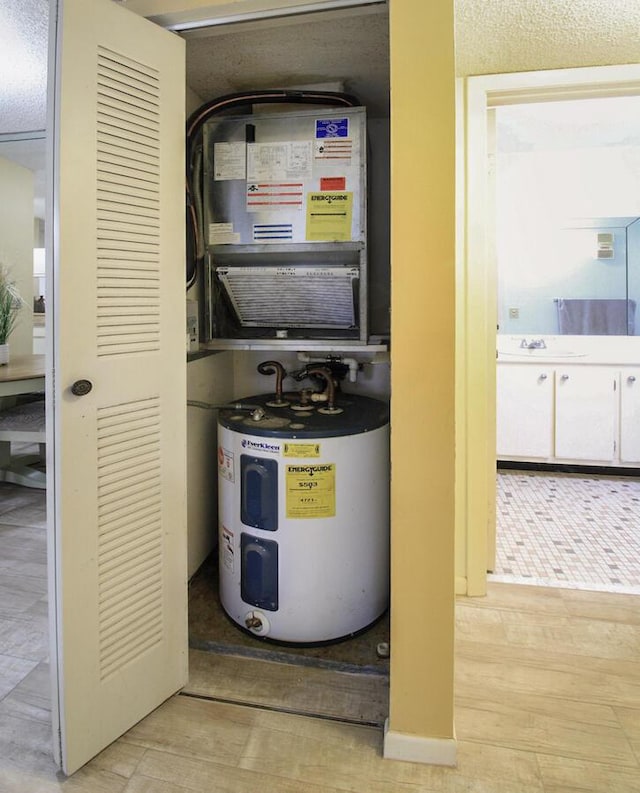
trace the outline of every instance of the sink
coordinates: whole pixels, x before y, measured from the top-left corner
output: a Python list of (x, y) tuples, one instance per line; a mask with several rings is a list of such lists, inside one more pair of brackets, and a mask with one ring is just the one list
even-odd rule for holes
[(556, 358), (583, 357), (587, 354), (571, 350), (550, 348), (534, 348), (530, 349), (524, 348), (508, 351), (498, 351), (498, 356), (511, 356), (525, 358)]

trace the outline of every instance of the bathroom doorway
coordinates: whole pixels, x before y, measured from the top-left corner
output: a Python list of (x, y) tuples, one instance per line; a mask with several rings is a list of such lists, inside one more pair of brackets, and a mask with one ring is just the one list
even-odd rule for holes
[[(640, 500), (640, 454), (627, 453), (629, 433), (620, 410), (635, 396), (640, 354), (640, 329), (636, 314), (640, 298), (640, 96), (610, 96), (496, 106), (489, 111), (493, 194), (495, 210), (495, 256), (497, 271), (497, 428), (496, 551), (491, 580), (621, 592), (640, 592), (640, 541), (633, 529), (633, 516)], [(586, 403), (597, 393), (602, 400), (598, 407)], [(571, 384), (579, 380), (578, 392), (571, 394)]]
[[(459, 283), (461, 297), (460, 362), (459, 447), (463, 449), (465, 478), (460, 491), (461, 513), (468, 517), (460, 526), (459, 548), (464, 548), (464, 591), (473, 596), (486, 593), (487, 571), (496, 569), (496, 405), (498, 293), (497, 246), (492, 219), (496, 210), (495, 167), (494, 144), (496, 107), (517, 106), (529, 111), (536, 105), (544, 106), (564, 102), (602, 98), (635, 97), (640, 93), (640, 67), (631, 65), (557, 70), (471, 77), (465, 83), (465, 147), (464, 192), (467, 212), (465, 225), (461, 232), (464, 242)], [(614, 364), (638, 365), (637, 336), (608, 336), (602, 341), (625, 351), (625, 357)], [(520, 419), (515, 425), (513, 436), (539, 435), (535, 425), (536, 410), (525, 403), (517, 404)], [(516, 347), (527, 337), (527, 345), (561, 334), (531, 328), (525, 329), (520, 322), (519, 333), (513, 332), (512, 346)], [(584, 192), (579, 220), (593, 219), (596, 210), (584, 206), (596, 183), (594, 166), (583, 174)], [(573, 436), (590, 440), (597, 423), (585, 420), (581, 411), (574, 411), (574, 421), (569, 423)], [(535, 239), (535, 253), (558, 243), (558, 238), (543, 233), (531, 222), (528, 239)], [(513, 350), (503, 348), (502, 353), (537, 355), (548, 364), (558, 364), (546, 350)], [(532, 279), (541, 266), (539, 259), (534, 257), (532, 265), (519, 275), (522, 282)], [(619, 425), (622, 416), (618, 412), (612, 431), (617, 433), (615, 454), (620, 458)], [(524, 318), (526, 305), (504, 305), (505, 310), (523, 308), (522, 313), (515, 311), (512, 319)], [(547, 193), (546, 201), (537, 200), (552, 209), (557, 206), (556, 196)], [(591, 458), (570, 456), (570, 462), (586, 466)], [(571, 160), (566, 149), (555, 156), (561, 164)], [(615, 398), (619, 401), (622, 372), (618, 369)], [(600, 473), (613, 464), (598, 456)], [(528, 463), (526, 452), (514, 457), (526, 469)], [(555, 462), (544, 449), (540, 454), (545, 463)], [(513, 370), (527, 362), (513, 358)], [(612, 473), (634, 473), (619, 467)], [(553, 297), (569, 297), (561, 292), (554, 291)], [(556, 417), (553, 405), (547, 409), (550, 416)], [(553, 377), (541, 378), (548, 384), (555, 382)], [(638, 379), (638, 372), (630, 372), (629, 377)], [(591, 121), (583, 125), (591, 132)], [(640, 215), (634, 208), (630, 217)], [(514, 458), (500, 454), (504, 461)], [(526, 202), (518, 208), (524, 213)], [(640, 468), (637, 463), (625, 468)], [(617, 175), (609, 171), (609, 180)]]

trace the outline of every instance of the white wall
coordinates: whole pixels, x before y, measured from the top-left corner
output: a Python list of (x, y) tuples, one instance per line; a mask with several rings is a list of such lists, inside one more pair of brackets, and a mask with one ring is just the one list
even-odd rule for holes
[[(188, 576), (192, 576), (217, 544), (217, 411), (188, 406), (187, 422), (187, 462)], [(221, 404), (231, 400), (233, 393), (233, 370), (231, 358), (232, 353), (224, 352), (190, 361), (187, 366), (187, 391), (189, 400), (196, 400), (213, 404)]]

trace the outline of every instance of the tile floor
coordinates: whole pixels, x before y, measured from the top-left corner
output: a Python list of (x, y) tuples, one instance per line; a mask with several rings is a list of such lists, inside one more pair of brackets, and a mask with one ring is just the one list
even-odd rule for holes
[(640, 482), (639, 478), (541, 472), (499, 469), (497, 476), (497, 556), (493, 580), (529, 583), (550, 586), (584, 588), (615, 592), (640, 593)]

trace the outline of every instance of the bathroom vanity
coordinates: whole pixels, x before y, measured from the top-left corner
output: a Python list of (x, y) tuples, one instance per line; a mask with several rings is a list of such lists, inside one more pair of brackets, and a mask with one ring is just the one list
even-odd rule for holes
[(634, 353), (628, 354), (623, 347), (616, 353), (606, 350), (590, 352), (550, 345), (540, 349), (520, 349), (514, 346), (499, 348), (496, 380), (497, 460), (525, 461), (640, 468), (640, 363)]

